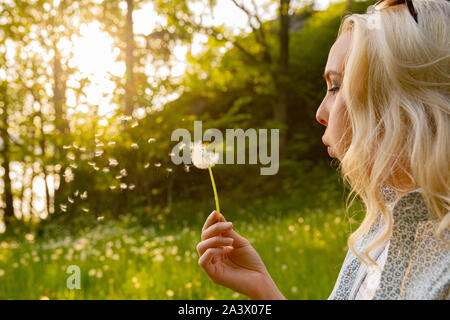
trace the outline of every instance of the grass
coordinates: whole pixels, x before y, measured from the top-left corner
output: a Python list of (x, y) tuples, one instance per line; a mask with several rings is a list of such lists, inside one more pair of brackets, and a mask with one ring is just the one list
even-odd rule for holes
[[(0, 299), (38, 299), (42, 298), (57, 299), (246, 299), (246, 297), (212, 283), (197, 264), (198, 256), (195, 248), (199, 240), (202, 224), (208, 213), (200, 210), (189, 219), (182, 218), (195, 209), (191, 206), (181, 205), (175, 209), (162, 211), (150, 219), (136, 216), (126, 215), (119, 220), (107, 219), (103, 221), (91, 220), (91, 227), (72, 233), (62, 231), (37, 237), (34, 233), (24, 234), (20, 237), (0, 239)], [(249, 240), (261, 256), (278, 287), (288, 299), (326, 299), (330, 294), (347, 250), (346, 240), (350, 232), (350, 226), (343, 209), (295, 209), (295, 205), (281, 205), (261, 201), (224, 216), (234, 222), (234, 229)], [(69, 275), (65, 272), (70, 265), (79, 265), (81, 273), (81, 290), (67, 290), (66, 282)]]

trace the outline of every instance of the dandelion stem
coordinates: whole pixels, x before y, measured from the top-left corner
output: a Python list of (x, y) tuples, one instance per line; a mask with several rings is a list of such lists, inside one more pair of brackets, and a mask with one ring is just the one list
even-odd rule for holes
[(215, 200), (216, 208), (218, 214), (218, 218), (220, 222), (220, 210), (218, 197), (215, 183), (211, 167), (208, 167), (208, 168), (210, 175), (213, 188)]

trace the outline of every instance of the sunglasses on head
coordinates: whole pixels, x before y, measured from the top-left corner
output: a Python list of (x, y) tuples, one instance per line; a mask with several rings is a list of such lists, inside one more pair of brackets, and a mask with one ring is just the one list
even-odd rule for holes
[(376, 2), (374, 6), (377, 9), (382, 9), (393, 6), (402, 4), (406, 4), (409, 11), (412, 16), (416, 22), (418, 24), (418, 20), (417, 13), (414, 7), (412, 0), (381, 0), (377, 2)]

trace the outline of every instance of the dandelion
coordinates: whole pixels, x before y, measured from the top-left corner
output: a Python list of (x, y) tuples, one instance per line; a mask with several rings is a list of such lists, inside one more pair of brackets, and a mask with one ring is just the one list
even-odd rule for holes
[(215, 183), (213, 175), (211, 168), (218, 162), (219, 158), (219, 154), (214, 152), (208, 151), (205, 145), (204, 145), (199, 141), (191, 144), (191, 155), (192, 161), (195, 166), (200, 169), (208, 169), (210, 176), (213, 189), (216, 206), (216, 208), (218, 215), (219, 220), (220, 218), (220, 210), (218, 197)]
[(172, 290), (168, 290), (167, 289), (166, 294), (168, 297), (173, 297), (174, 296), (174, 292)]
[(113, 158), (110, 158), (109, 161), (109, 166), (117, 166), (119, 164), (117, 160)]
[(29, 233), (25, 235), (25, 239), (28, 241), (32, 242), (34, 239), (35, 238), (33, 234)]
[(96, 150), (95, 153), (95, 157), (97, 157), (101, 156), (104, 152), (103, 150)]

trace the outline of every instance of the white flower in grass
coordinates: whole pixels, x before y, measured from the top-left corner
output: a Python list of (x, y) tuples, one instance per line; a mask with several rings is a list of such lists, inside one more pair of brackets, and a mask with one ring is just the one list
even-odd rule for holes
[(200, 169), (207, 169), (214, 166), (214, 165), (218, 163), (219, 158), (219, 154), (208, 150), (206, 146), (200, 142), (194, 142), (196, 143), (191, 143), (191, 156), (192, 162), (194, 166)]

